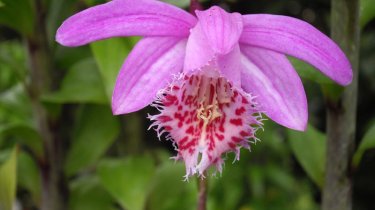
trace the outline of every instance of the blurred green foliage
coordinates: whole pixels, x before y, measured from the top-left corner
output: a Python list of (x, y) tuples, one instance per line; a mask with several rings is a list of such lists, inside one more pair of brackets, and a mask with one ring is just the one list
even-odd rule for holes
[(17, 160), (17, 147), (14, 147), (10, 152), (8, 156), (5, 161), (0, 164), (0, 209), (3, 210), (12, 210), (12, 207), (15, 200), (16, 190), (16, 178), (17, 170), (16, 172)]
[(366, 151), (366, 150), (375, 148), (375, 124), (373, 124), (365, 134), (362, 140), (361, 141), (359, 146), (353, 158), (353, 166), (358, 167), (359, 164), (363, 155)]
[[(170, 142), (156, 140), (155, 132), (147, 130), (149, 122), (143, 120), (146, 116), (144, 110), (128, 116), (113, 116), (110, 109), (110, 101), (117, 74), (125, 58), (140, 37), (116, 38), (97, 42), (90, 45), (72, 49), (60, 46), (54, 42), (54, 35), (57, 28), (65, 18), (89, 6), (105, 2), (101, 0), (69, 0), (65, 1), (53, 0), (37, 1), (43, 5), (37, 5), (35, 0), (0, 0), (0, 210), (7, 209), (15, 203), (14, 196), (24, 209), (37, 209), (41, 207), (43, 188), (43, 173), (45, 169), (45, 144), (37, 118), (36, 104), (40, 104), (45, 110), (54, 135), (62, 152), (61, 167), (62, 184), (68, 189), (60, 192), (67, 200), (67, 209), (72, 210), (157, 210), (196, 209), (197, 181), (195, 177), (183, 182), (185, 169), (183, 163), (168, 159), (175, 154)], [(269, 120), (265, 121), (264, 131), (258, 130), (258, 137), (262, 140), (251, 147), (251, 151), (241, 150), (241, 160), (232, 164), (235, 155), (228, 153), (223, 173), (208, 177), (209, 187), (208, 210), (310, 210), (319, 209), (320, 189), (324, 182), (325, 142), (324, 125), (324, 103), (321, 91), (312, 81), (325, 85), (333, 83), (306, 63), (290, 57), (292, 63), (304, 81), (309, 100), (311, 124), (305, 133), (285, 130)], [(363, 28), (360, 80), (360, 85), (358, 137), (358, 149), (353, 160), (356, 175), (354, 181), (365, 180), (370, 184), (364, 187), (355, 188), (354, 197), (366, 188), (375, 189), (371, 184), (375, 171), (363, 172), (363, 168), (374, 168), (375, 128), (372, 123), (375, 118), (374, 102), (375, 86), (375, 50), (374, 1), (362, 0), (361, 24)], [(328, 29), (327, 19), (329, 8), (326, 1), (289, 0), (285, 1), (234, 1), (220, 1), (221, 6), (234, 10), (261, 13), (270, 12), (295, 16), (310, 22), (320, 29)], [(36, 25), (41, 18), (45, 18), (43, 25), (47, 35), (44, 41), (49, 50), (48, 55), (52, 66), (49, 71), (52, 86), (36, 99), (31, 84), (30, 52), (27, 44), (41, 33)], [(374, 209), (372, 192), (354, 201), (358, 209)], [(185, 9), (190, 1), (171, 1)], [(219, 1), (202, 1), (206, 7)], [(146, 108), (146, 112), (156, 112), (150, 108)], [(44, 13), (39, 13), (40, 7), (44, 9)], [(18, 144), (20, 152), (15, 151)]]
[(291, 130), (288, 130), (288, 137), (291, 148), (297, 159), (300, 163), (304, 169), (315, 183), (322, 189), (324, 182), (324, 178), (325, 156), (326, 148), (325, 135), (321, 133), (311, 126), (309, 125), (305, 133), (300, 132)]
[(367, 23), (369, 23), (374, 17), (375, 19), (375, 4), (373, 0), (361, 0), (360, 7), (360, 23), (361, 27), (365, 27)]

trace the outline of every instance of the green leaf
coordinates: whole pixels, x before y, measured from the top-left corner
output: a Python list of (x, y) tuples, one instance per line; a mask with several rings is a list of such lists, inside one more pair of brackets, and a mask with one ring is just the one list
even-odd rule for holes
[(265, 168), (266, 175), (269, 180), (275, 185), (279, 187), (285, 192), (289, 192), (293, 191), (293, 189), (295, 182), (294, 177), (284, 168), (277, 165), (268, 164)]
[(114, 201), (107, 191), (101, 186), (99, 179), (95, 176), (89, 175), (90, 176), (85, 176), (75, 180), (70, 184), (69, 206), (68, 210), (115, 210)]
[(35, 203), (39, 203), (41, 198), (41, 182), (40, 184), (41, 179), (39, 169), (35, 161), (28, 153), (24, 152), (21, 150), (18, 156), (17, 175), (17, 182), (18, 186), (23, 188), (27, 190), (31, 195), (34, 202)]
[(288, 139), (293, 152), (296, 157), (298, 161), (306, 172), (315, 183), (320, 187), (322, 187), (324, 180), (324, 172), (326, 153), (325, 155), (326, 149), (326, 138), (324, 134), (320, 132), (310, 125), (308, 125), (308, 129), (304, 132), (300, 132), (291, 130), (288, 130)]
[(288, 58), (300, 76), (301, 77), (305, 79), (311, 80), (321, 84), (331, 84), (334, 82), (325, 76), (318, 70), (314, 67), (309, 64), (305, 63), (305, 62), (293, 57), (288, 57)]
[(1, 165), (0, 166), (0, 209), (3, 210), (12, 210), (12, 207), (15, 199), (16, 191), (16, 180), (17, 152), (17, 147), (14, 147), (8, 159)]
[(153, 181), (147, 201), (147, 209), (152, 210), (168, 210), (181, 209), (181, 207), (187, 210), (196, 208), (197, 184), (193, 177), (189, 182), (183, 181), (183, 177), (185, 174), (185, 167), (182, 162), (174, 163), (169, 160), (159, 167)]
[(101, 76), (106, 89), (107, 97), (111, 98), (116, 78), (121, 67), (124, 61), (131, 50), (139, 39), (138, 37), (131, 37), (127, 38), (114, 38), (95, 42), (90, 45), (96, 61), (98, 65)]
[(368, 23), (374, 18), (375, 18), (375, 4), (374, 0), (361, 0), (360, 3), (360, 24), (363, 29), (366, 25)]
[(248, 168), (248, 179), (250, 184), (249, 184), (253, 199), (260, 199), (263, 197), (264, 197), (266, 190), (266, 179), (265, 172), (264, 168), (257, 165), (252, 165), (252, 166)]
[(370, 149), (375, 148), (375, 125), (374, 123), (366, 133), (361, 141), (359, 146), (353, 158), (353, 164), (354, 166), (358, 166), (362, 158), (362, 157), (366, 150)]
[(151, 181), (155, 171), (153, 160), (148, 156), (144, 156), (140, 157), (130, 157), (126, 159), (108, 159), (104, 160), (99, 164), (98, 171), (101, 183), (123, 208), (130, 210), (143, 210), (145, 206), (146, 197), (149, 190)]
[(105, 93), (105, 89), (98, 71), (94, 60), (90, 58), (83, 60), (79, 62), (70, 69), (67, 74), (64, 78), (61, 85), (60, 89), (56, 92), (48, 94), (43, 97), (44, 101), (48, 102), (59, 103), (90, 103), (105, 104), (109, 102)]
[(65, 171), (68, 176), (74, 175), (77, 172), (91, 166), (96, 163), (99, 158), (105, 153), (115, 140), (119, 134), (119, 128), (120, 126), (117, 118), (113, 116), (108, 106), (100, 105), (88, 105), (90, 106), (85, 106), (81, 114), (77, 123), (78, 126), (73, 139), (71, 148), (68, 152), (65, 167)]
[(0, 93), (0, 114), (2, 122), (11, 123), (15, 123), (32, 125), (34, 123), (33, 121), (32, 114), (31, 105), (30, 101), (25, 92), (22, 85), (19, 83), (9, 88), (5, 91)]
[(227, 210), (232, 209), (236, 209), (239, 204), (245, 193), (246, 188), (244, 187), (245, 175), (245, 170), (238, 165), (242, 164), (244, 155), (242, 154), (249, 151), (242, 151), (241, 161), (234, 163), (230, 161), (235, 160), (235, 154), (231, 153), (227, 154), (225, 167), (222, 173), (217, 179), (213, 178), (209, 180), (209, 194), (213, 196), (208, 197), (208, 209), (223, 209)]
[(0, 90), (4, 90), (6, 87), (10, 87), (15, 85), (17, 81), (24, 82), (27, 75), (26, 62), (24, 45), (23, 47), (22, 43), (18, 40), (10, 40), (8, 41), (4, 41), (0, 43), (0, 64), (1, 68), (0, 73)]
[(0, 8), (0, 25), (4, 25), (9, 27), (23, 34), (28, 35), (32, 33), (34, 25), (34, 12), (32, 6), (32, 1), (30, 0), (2, 0), (2, 2)]
[[(22, 124), (18, 123), (16, 124), (11, 124), (6, 126), (0, 127), (0, 136), (3, 137), (12, 137), (14, 140), (13, 144), (14, 143), (25, 145), (33, 151), (36, 156), (41, 157), (43, 154), (42, 144), (42, 140), (39, 134), (35, 129), (30, 126), (26, 124)], [(0, 146), (1, 144), (1, 138), (0, 140)]]

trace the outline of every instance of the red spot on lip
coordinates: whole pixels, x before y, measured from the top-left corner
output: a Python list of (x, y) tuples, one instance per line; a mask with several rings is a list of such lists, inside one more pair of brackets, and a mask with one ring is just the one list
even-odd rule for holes
[(162, 115), (163, 116), (159, 116), (158, 119), (159, 121), (163, 123), (167, 122), (172, 121), (172, 118), (170, 116)]
[(242, 97), (242, 103), (244, 104), (248, 104), (249, 103), (247, 99), (244, 97)]
[(215, 135), (218, 139), (220, 141), (224, 140), (224, 135), (216, 133)]
[(187, 134), (193, 134), (194, 130), (194, 127), (192, 126), (190, 126), (186, 131)]
[(249, 133), (245, 131), (241, 131), (240, 134), (241, 136), (246, 137), (251, 135)]
[(181, 102), (184, 102), (185, 100), (186, 89), (184, 89), (182, 95)]
[(231, 149), (235, 149), (235, 145), (236, 146), (233, 142), (229, 142), (228, 145)]
[(236, 116), (237, 115), (241, 115), (247, 110), (243, 107), (239, 108), (238, 107), (235, 111)]
[(164, 126), (164, 129), (167, 131), (171, 131), (172, 129), (172, 127), (170, 126)]
[(242, 140), (243, 139), (235, 136), (234, 136), (230, 139), (233, 139), (231, 140), (237, 143), (241, 142)]
[(193, 81), (193, 77), (192, 76), (189, 80), (189, 84), (192, 85)]
[(209, 103), (210, 104), (214, 103), (213, 102), (215, 90), (214, 84), (213, 86), (211, 83), (210, 88)]
[(185, 137), (181, 139), (178, 143), (182, 146), (182, 144), (184, 144), (188, 139), (188, 138), (186, 135)]
[(239, 119), (232, 119), (231, 118), (230, 123), (236, 126), (242, 126), (242, 119), (238, 118)]
[(196, 144), (196, 140), (194, 139), (188, 142), (184, 145), (180, 145), (179, 149), (184, 150), (185, 150), (192, 147)]
[(223, 115), (221, 119), (219, 127), (219, 131), (223, 133), (225, 132), (224, 125), (226, 117), (225, 113), (223, 113)]
[(178, 98), (175, 96), (168, 94), (167, 94), (164, 99), (163, 104), (163, 105), (167, 107), (167, 106), (171, 106), (172, 105), (177, 101), (178, 101)]

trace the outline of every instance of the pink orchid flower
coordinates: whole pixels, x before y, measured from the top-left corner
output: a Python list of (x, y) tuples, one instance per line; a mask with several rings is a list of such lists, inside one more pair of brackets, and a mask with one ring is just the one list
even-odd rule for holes
[(223, 163), (222, 154), (233, 150), (239, 159), (239, 151), (241, 147), (249, 148), (249, 140), (256, 141), (255, 130), (262, 126), (261, 115), (263, 113), (279, 124), (289, 128), (303, 131), (306, 127), (308, 115), (306, 97), (301, 80), (285, 55), (294, 56), (311, 64), (340, 85), (348, 85), (352, 79), (352, 71), (349, 61), (337, 45), (325, 35), (306, 22), (285, 16), (262, 14), (242, 15), (238, 13), (228, 13), (216, 5), (204, 11), (195, 11), (196, 17), (174, 6), (155, 0), (114, 0), (110, 2), (87, 9), (67, 19), (57, 31), (56, 40), (61, 44), (67, 46), (78, 46), (106, 38), (124, 36), (144, 36), (134, 48), (123, 65), (118, 76), (112, 99), (112, 109), (114, 114), (124, 114), (137, 111), (152, 103), (161, 113), (150, 117), (160, 136), (164, 132), (168, 133), (167, 138), (172, 140), (178, 152), (177, 159), (185, 160), (187, 177), (195, 174), (202, 175), (207, 168), (214, 164), (221, 173)]

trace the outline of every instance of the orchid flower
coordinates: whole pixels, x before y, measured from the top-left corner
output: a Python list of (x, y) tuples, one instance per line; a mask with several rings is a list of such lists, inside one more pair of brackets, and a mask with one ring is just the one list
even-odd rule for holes
[(186, 177), (196, 174), (201, 175), (211, 166), (215, 166), (221, 173), (223, 161), (222, 157), (224, 153), (234, 151), (238, 160), (240, 147), (249, 148), (249, 143), (258, 141), (255, 135), (256, 130), (262, 126), (262, 113), (279, 124), (291, 129), (303, 131), (306, 127), (308, 117), (306, 96), (301, 80), (286, 56), (293, 56), (313, 65), (325, 75), (341, 85), (348, 85), (352, 79), (352, 71), (349, 61), (337, 45), (325, 35), (306, 22), (287, 16), (260, 14), (242, 15), (238, 13), (229, 13), (218, 7), (214, 6), (204, 11), (195, 11), (195, 16), (177, 7), (155, 0), (112, 0), (114, 1), (87, 9), (67, 19), (57, 31), (56, 39), (60, 44), (71, 47), (83, 45), (95, 41), (112, 37), (131, 36), (143, 36), (126, 59), (118, 75), (112, 98), (112, 109), (114, 114), (119, 115), (137, 111), (151, 104), (161, 112), (157, 115), (149, 116), (159, 136), (166, 131), (168, 139), (172, 140), (178, 153), (176, 159), (181, 159), (186, 163)]

